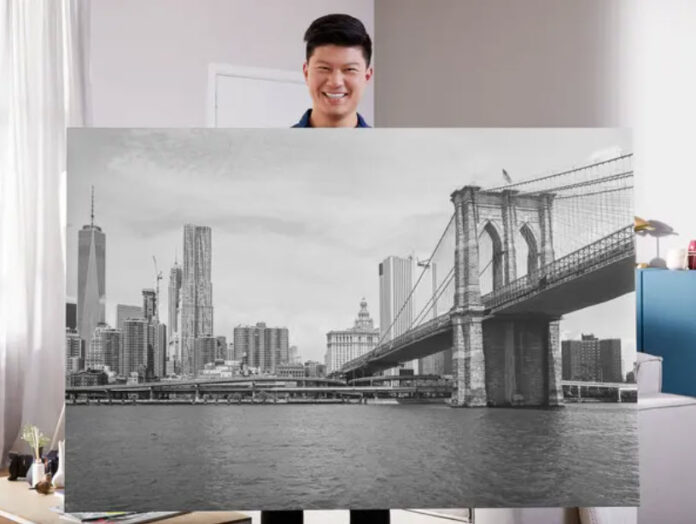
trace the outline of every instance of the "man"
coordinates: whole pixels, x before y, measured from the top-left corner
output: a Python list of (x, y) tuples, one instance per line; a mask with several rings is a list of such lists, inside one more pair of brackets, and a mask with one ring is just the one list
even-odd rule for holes
[(303, 72), (313, 104), (311, 109), (307, 110), (295, 127), (370, 127), (357, 111), (357, 107), (372, 76), (374, 70), (370, 66), (372, 51), (372, 43), (370, 37), (361, 21), (349, 15), (341, 14), (329, 14), (313, 21), (303, 36), (306, 43), (306, 61), (303, 66)]
[[(306, 111), (298, 123), (291, 127), (350, 127), (365, 128), (370, 127), (356, 110), (374, 70), (370, 66), (372, 51), (372, 45), (370, 37), (361, 21), (351, 16), (343, 14), (330, 14), (314, 20), (305, 33), (304, 38), (306, 45), (306, 61), (303, 66), (303, 72), (313, 103), (312, 108)], [(294, 511), (261, 511), (261, 524), (302, 524), (304, 520), (302, 510)], [(390, 520), (389, 510), (350, 510), (350, 524), (388, 524)]]
[[(303, 66), (303, 72), (313, 103), (312, 108), (306, 111), (298, 123), (291, 127), (350, 127), (365, 128), (370, 127), (356, 110), (365, 89), (373, 74), (370, 64), (372, 52), (372, 45), (370, 37), (361, 21), (351, 16), (343, 14), (330, 14), (314, 20), (305, 33), (304, 38), (306, 45), (306, 61)], [(389, 524), (390, 520), (389, 510), (350, 510), (350, 524)], [(292, 511), (261, 511), (261, 524), (303, 524), (303, 510)]]

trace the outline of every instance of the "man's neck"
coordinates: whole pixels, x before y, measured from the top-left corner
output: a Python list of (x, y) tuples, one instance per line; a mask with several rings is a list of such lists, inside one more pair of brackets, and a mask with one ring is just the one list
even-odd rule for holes
[(310, 122), (311, 126), (316, 128), (325, 127), (356, 127), (358, 124), (358, 119), (357, 112), (348, 115), (344, 117), (332, 118), (330, 116), (324, 115), (314, 110), (312, 110), (310, 117)]

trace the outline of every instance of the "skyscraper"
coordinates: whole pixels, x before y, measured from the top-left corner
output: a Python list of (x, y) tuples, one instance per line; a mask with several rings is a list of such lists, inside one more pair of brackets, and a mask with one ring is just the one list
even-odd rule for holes
[(69, 301), (66, 304), (66, 328), (73, 330), (77, 330), (77, 303)]
[(325, 356), (326, 373), (331, 373), (340, 369), (345, 363), (370, 351), (375, 347), (379, 339), (379, 328), (375, 328), (367, 308), (367, 303), (363, 297), (360, 303), (360, 310), (353, 326), (345, 330), (335, 330), (327, 333), (327, 350)]
[(154, 365), (154, 375), (157, 377), (164, 377), (167, 373), (167, 325), (159, 323), (156, 327), (155, 339), (156, 341), (154, 356), (155, 360)]
[(213, 317), (211, 267), (212, 248), (211, 243), (211, 228), (206, 226), (198, 226), (190, 224), (185, 224), (183, 234), (183, 261), (181, 295), (181, 336), (183, 373), (187, 375), (197, 374), (195, 354), (195, 339), (202, 336), (213, 334)]
[(123, 331), (122, 335), (123, 339), (122, 347), (123, 351), (119, 362), (120, 366), (119, 375), (126, 377), (132, 372), (136, 371), (142, 379), (144, 378), (147, 370), (147, 351), (148, 331), (151, 327), (144, 318), (130, 318), (124, 321)]
[(129, 305), (118, 304), (116, 310), (116, 329), (123, 331), (124, 325), (125, 320), (129, 318), (143, 318), (143, 311), (142, 307)]
[(412, 271), (413, 261), (412, 257), (404, 258), (390, 256), (379, 265), (380, 289), (380, 334), (382, 342), (386, 342), (406, 332), (411, 326), (413, 315), (413, 303), (408, 299), (412, 289)]
[(148, 322), (152, 322), (156, 319), (157, 315), (157, 306), (156, 299), (157, 301), (156, 293), (154, 289), (142, 289), (143, 305), (143, 316)]
[(167, 336), (168, 343), (167, 360), (169, 364), (166, 372), (170, 373), (180, 372), (181, 349), (180, 344), (181, 297), (182, 275), (182, 269), (176, 260), (170, 271), (168, 290), (168, 313)]
[(234, 328), (234, 343), (235, 359), (245, 362), (248, 366), (259, 369), (260, 373), (275, 373), (277, 365), (289, 363), (289, 336), (287, 328), (275, 328), (267, 327), (265, 323), (261, 322), (253, 326), (239, 326)]
[[(391, 256), (385, 259), (379, 266), (380, 292), (380, 338), (382, 343), (387, 342), (410, 330), (413, 319), (413, 302), (409, 299), (413, 286), (412, 276), (413, 272), (413, 257), (404, 258)], [(417, 368), (417, 361), (413, 360), (403, 366), (412, 369)]]
[(105, 366), (109, 366), (109, 369), (117, 373), (119, 369), (120, 338), (121, 332), (112, 328), (105, 323), (99, 323), (95, 329), (88, 348), (85, 369), (101, 369)]
[(215, 361), (217, 352), (218, 342), (216, 338), (212, 336), (202, 336), (196, 338), (194, 342), (195, 352), (195, 371), (197, 375), (200, 371), (204, 369), (205, 364), (211, 363)]
[(77, 308), (77, 327), (80, 337), (84, 340), (86, 345), (90, 343), (94, 331), (98, 323), (105, 321), (105, 251), (106, 245), (105, 236), (100, 227), (94, 224), (94, 193), (92, 188), (91, 220), (89, 225), (85, 225), (78, 233), (78, 285)]

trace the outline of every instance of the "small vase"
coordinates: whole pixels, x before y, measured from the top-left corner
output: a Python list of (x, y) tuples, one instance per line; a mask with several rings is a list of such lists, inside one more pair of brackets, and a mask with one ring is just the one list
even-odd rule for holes
[(53, 477), (52, 482), (54, 488), (63, 488), (65, 481), (64, 463), (65, 451), (65, 440), (58, 442), (58, 469)]
[(31, 466), (31, 480), (30, 484), (33, 489), (39, 481), (41, 481), (45, 474), (45, 467), (43, 461), (34, 459), (34, 461)]

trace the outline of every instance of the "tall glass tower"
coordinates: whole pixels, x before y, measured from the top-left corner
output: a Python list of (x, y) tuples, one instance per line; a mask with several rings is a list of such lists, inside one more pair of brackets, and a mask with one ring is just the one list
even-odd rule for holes
[[(379, 264), (380, 314), (380, 336), (381, 342), (387, 342), (410, 330), (413, 319), (413, 302), (410, 296), (413, 285), (412, 279), (413, 267), (413, 257), (404, 258), (393, 256), (389, 256)], [(417, 361), (413, 360), (400, 366), (417, 371)], [(398, 367), (386, 371), (385, 374), (399, 374)]]
[(166, 374), (181, 373), (181, 361), (182, 357), (181, 350), (180, 334), (181, 328), (180, 322), (181, 318), (181, 297), (182, 275), (182, 268), (175, 259), (174, 265), (170, 271), (168, 293), (168, 313), (167, 336), (168, 343), (167, 360), (170, 363), (166, 370)]
[(94, 190), (92, 187), (91, 221), (89, 225), (85, 225), (78, 233), (78, 285), (77, 308), (77, 328), (81, 339), (85, 341), (85, 347), (89, 344), (95, 329), (100, 322), (105, 322), (105, 250), (106, 246), (105, 235), (99, 226), (94, 224)]
[(198, 226), (186, 223), (183, 234), (183, 260), (181, 294), (181, 341), (183, 374), (188, 375), (195, 375), (200, 371), (196, 368), (195, 347), (195, 338), (213, 334), (213, 317), (211, 267), (211, 228), (207, 226)]

